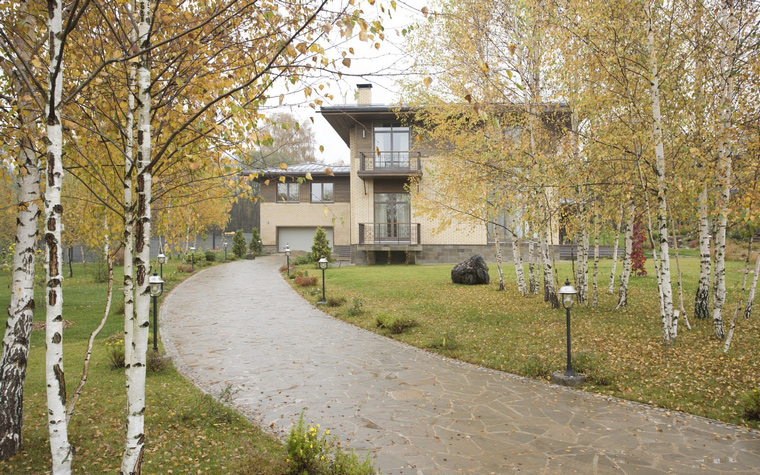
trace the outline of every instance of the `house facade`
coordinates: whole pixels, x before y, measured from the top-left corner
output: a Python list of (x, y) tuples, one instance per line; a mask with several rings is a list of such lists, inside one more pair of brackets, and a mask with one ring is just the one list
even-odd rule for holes
[(278, 168), (258, 170), (256, 179), (260, 184), (260, 218), (259, 229), (264, 252), (272, 253), (285, 252), (287, 245), (293, 251), (310, 251), (317, 227), (324, 228), (335, 257), (348, 258), (350, 254), (351, 197), (349, 167), (331, 167), (319, 164), (301, 164), (289, 166), (286, 170)]
[(458, 262), (478, 253), (489, 259), (493, 259), (494, 249), (489, 243), (488, 225), (453, 218), (450, 225), (441, 231), (438, 221), (415, 211), (408, 188), (411, 178), (418, 178), (413, 185), (423, 188), (433, 185), (425, 177), (425, 170), (435, 165), (435, 151), (420, 143), (411, 148), (413, 130), (399, 118), (412, 113), (412, 109), (371, 104), (371, 85), (359, 85), (357, 105), (322, 107), (320, 113), (350, 148), (350, 259), (355, 264), (396, 263), (443, 263)]

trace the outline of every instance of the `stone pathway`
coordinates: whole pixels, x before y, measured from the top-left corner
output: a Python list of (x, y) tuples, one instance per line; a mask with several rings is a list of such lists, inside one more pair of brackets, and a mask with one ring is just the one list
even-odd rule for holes
[(299, 297), (277, 273), (283, 259), (275, 256), (248, 261), (238, 261), (204, 270), (175, 288), (166, 298), (161, 309), (161, 336), (178, 369), (205, 391), (217, 395), (226, 387), (233, 389), (233, 405), (263, 427), (284, 437), (303, 410), (307, 420), (319, 423), (358, 450), (370, 450), (378, 468), (385, 474), (506, 473), (654, 474), (665, 473), (760, 473), (760, 434), (714, 421), (567, 389), (447, 359), (368, 332), (328, 316)]

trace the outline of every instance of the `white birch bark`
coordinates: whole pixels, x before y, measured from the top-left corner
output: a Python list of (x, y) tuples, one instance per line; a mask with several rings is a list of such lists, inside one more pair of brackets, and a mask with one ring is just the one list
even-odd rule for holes
[(528, 243), (529, 277), (529, 293), (533, 294), (537, 293), (537, 285), (535, 271), (535, 247), (534, 242), (531, 238)]
[(513, 261), (515, 268), (518, 291), (525, 296), (526, 293), (526, 284), (524, 274), (522, 255), (522, 247), (519, 238), (513, 235), (512, 244)]
[(560, 306), (557, 294), (554, 286), (552, 264), (549, 254), (549, 250), (546, 239), (543, 233), (540, 234), (540, 242), (543, 264), (544, 276), (544, 301), (550, 302), (553, 308), (559, 308)]
[(633, 249), (633, 234), (635, 207), (633, 197), (631, 197), (629, 207), (628, 219), (625, 226), (625, 238), (623, 269), (621, 274), (619, 292), (618, 303), (616, 309), (628, 306), (628, 287), (632, 265), (631, 257)]
[(23, 391), (29, 352), (29, 345), (35, 305), (34, 295), (35, 249), (39, 234), (38, 226), (40, 191), (40, 175), (36, 157), (28, 137), (22, 137), (19, 142), (16, 177), (18, 191), (17, 206), (17, 220), (11, 282), (11, 294), (6, 327), (2, 345), (2, 360), (0, 360), (0, 399), (4, 406), (0, 412), (0, 460), (6, 460), (17, 453), (22, 447)]
[(710, 233), (708, 220), (707, 189), (707, 185), (704, 185), (698, 196), (699, 232), (700, 266), (700, 271), (698, 285), (695, 297), (694, 317), (698, 319), (707, 319), (709, 315), (710, 273), (711, 267), (710, 238)]
[[(146, 360), (148, 341), (150, 301), (149, 278), (150, 236), (151, 212), (150, 207), (152, 178), (150, 169), (151, 155), (151, 125), (150, 120), (151, 102), (150, 83), (151, 75), (148, 52), (139, 56), (136, 81), (137, 100), (137, 202), (135, 228), (135, 315), (133, 329), (133, 352), (131, 364), (127, 370), (130, 374), (127, 390), (127, 429), (125, 449), (122, 460), (121, 473), (126, 474), (140, 474), (145, 446), (144, 422), (145, 418), (145, 394)], [(150, 45), (149, 33), (151, 24), (152, 2), (148, 0), (139, 0), (138, 5), (138, 44), (141, 49), (147, 49)]]
[(580, 302), (584, 303), (588, 306), (588, 298), (589, 282), (588, 275), (589, 271), (588, 267), (589, 247), (589, 233), (588, 224), (585, 220), (582, 235), (582, 252), (581, 275), (581, 280), (580, 284), (582, 295)]
[(714, 274), (715, 282), (713, 308), (713, 323), (715, 335), (719, 338), (723, 338), (725, 334), (723, 327), (722, 310), (726, 300), (725, 267), (725, 253), (727, 218), (729, 207), (732, 167), (732, 148), (729, 135), (733, 115), (734, 81), (734, 73), (736, 57), (735, 22), (732, 16), (732, 3), (728, 2), (723, 4), (719, 16), (719, 21), (726, 36), (722, 46), (723, 55), (720, 62), (720, 72), (723, 76), (723, 90), (721, 96), (720, 125), (720, 136), (718, 148), (718, 178), (720, 189), (720, 193), (717, 205), (719, 211), (718, 226), (715, 238), (715, 257)]
[(749, 271), (749, 266), (752, 249), (752, 245), (753, 239), (750, 235), (749, 246), (745, 263), (744, 274), (741, 293), (742, 297), (738, 301), (724, 346), (723, 350), (724, 354), (728, 353), (733, 336), (735, 332), (738, 316), (743, 305), (742, 299), (746, 291), (747, 278)]
[(495, 249), (497, 269), (499, 277), (499, 290), (505, 290), (505, 286), (502, 265), (502, 257), (500, 247), (500, 240), (496, 236), (494, 245)]
[(759, 253), (755, 263), (753, 281), (749, 291), (747, 304), (744, 313), (744, 318), (746, 319), (750, 318), (758, 282), (758, 277), (760, 274), (760, 253)]
[(653, 16), (654, 12), (650, 9), (648, 38), (650, 66), (652, 75), (651, 88), (653, 123), (653, 133), (655, 144), (655, 154), (656, 162), (655, 171), (657, 179), (658, 194), (657, 198), (658, 204), (658, 219), (660, 260), (659, 272), (661, 288), (662, 309), (664, 340), (669, 343), (675, 339), (677, 328), (673, 319), (673, 301), (670, 270), (668, 235), (667, 190), (664, 147), (662, 132), (662, 123), (659, 84), (659, 72), (658, 68), (654, 34)]
[(674, 321), (678, 319), (678, 315), (683, 316), (686, 327), (691, 331), (691, 328), (684, 305), (682, 274), (680, 264), (679, 249), (678, 242), (675, 230), (674, 222), (671, 212), (670, 216), (674, 253), (676, 263), (677, 275), (677, 281), (679, 297), (679, 311), (677, 315), (674, 310)]
[(598, 307), (598, 276), (599, 254), (599, 243), (598, 214), (596, 206), (594, 203), (594, 231), (595, 235), (594, 244), (594, 253), (593, 276), (592, 307)]
[(134, 268), (133, 264), (134, 232), (133, 177), (135, 168), (133, 159), (134, 139), (134, 121), (135, 99), (134, 95), (136, 66), (130, 65), (127, 79), (128, 89), (128, 107), (125, 126), (125, 165), (123, 189), (124, 197), (124, 273), (123, 278), (124, 318), (124, 340), (126, 388), (132, 387), (133, 372), (131, 367), (133, 363), (133, 330), (135, 323), (134, 300)]
[(55, 0), (48, 0), (48, 23), (50, 60), (48, 75), (48, 91), (45, 115), (46, 121), (46, 146), (47, 161), (45, 201), (46, 285), (46, 376), (49, 436), (52, 459), (52, 471), (54, 475), (71, 473), (71, 464), (73, 456), (67, 433), (66, 398), (63, 358), (62, 266), (61, 221), (63, 209), (61, 203), (61, 194), (63, 177), (62, 156), (63, 139), (59, 105), (61, 99), (63, 67), (62, 20), (62, 3)]
[(622, 229), (624, 208), (622, 204), (620, 206), (619, 216), (617, 224), (617, 233), (615, 241), (613, 246), (612, 257), (612, 268), (611, 270), (609, 284), (607, 294), (614, 294), (614, 283), (615, 279), (618, 256), (619, 241), (620, 239)]
[[(35, 301), (34, 296), (35, 250), (39, 236), (38, 220), (40, 212), (40, 170), (30, 137), (21, 134), (17, 140), (18, 154), (15, 163), (15, 182), (17, 189), (15, 242), (11, 272), (10, 299), (5, 331), (2, 343), (2, 358), (0, 362), (0, 399), (3, 405), (0, 415), (0, 460), (7, 460), (22, 449), (23, 402), (24, 386), (30, 346), (31, 328), (34, 315)], [(17, 106), (18, 127), (21, 131), (33, 129), (33, 121), (30, 112), (32, 105), (29, 92), (18, 71), (4, 71), (10, 79)], [(19, 53), (23, 60), (28, 60), (29, 53), (20, 47)], [(18, 7), (20, 14), (26, 14), (28, 8), (27, 4)]]

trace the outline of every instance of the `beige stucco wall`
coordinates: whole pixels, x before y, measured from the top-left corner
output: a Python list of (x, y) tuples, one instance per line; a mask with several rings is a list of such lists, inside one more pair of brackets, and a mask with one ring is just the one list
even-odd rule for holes
[(262, 244), (266, 246), (277, 246), (277, 227), (333, 227), (333, 245), (350, 245), (351, 203), (334, 203), (330, 204), (314, 203), (261, 203), (261, 236)]

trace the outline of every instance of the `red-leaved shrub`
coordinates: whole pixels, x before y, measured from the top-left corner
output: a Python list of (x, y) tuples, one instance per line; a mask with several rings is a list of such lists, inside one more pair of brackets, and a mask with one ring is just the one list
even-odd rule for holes
[(296, 276), (295, 281), (296, 285), (303, 287), (313, 286), (317, 285), (317, 279), (319, 279), (315, 276), (313, 277), (305, 276)]

